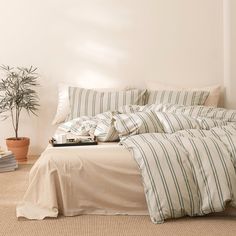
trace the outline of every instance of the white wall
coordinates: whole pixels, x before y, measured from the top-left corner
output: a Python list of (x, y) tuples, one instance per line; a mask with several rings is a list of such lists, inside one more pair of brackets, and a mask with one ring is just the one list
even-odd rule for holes
[[(135, 85), (141, 88), (146, 80), (155, 80), (173, 85), (200, 86), (215, 84), (224, 84), (223, 55), (223, 0), (71, 0), (43, 0), (39, 1), (33, 0), (0, 0), (0, 28), (1, 32), (0, 41), (0, 63), (12, 65), (34, 65), (38, 67), (41, 74), (41, 86), (39, 90), (41, 101), (41, 106), (38, 117), (29, 118), (23, 114), (21, 121), (20, 135), (30, 136), (32, 143), (30, 152), (34, 154), (40, 153), (47, 144), (48, 139), (53, 133), (56, 127), (50, 126), (56, 109), (57, 97), (57, 83), (62, 82), (77, 82), (79, 86), (90, 87), (114, 87), (124, 85)], [(13, 134), (9, 122), (0, 122), (0, 144), (4, 146), (4, 139)]]
[(231, 107), (236, 108), (236, 1), (234, 0), (224, 0), (224, 10), (223, 8), (224, 16), (224, 82), (226, 94), (225, 99), (225, 106), (231, 108)]

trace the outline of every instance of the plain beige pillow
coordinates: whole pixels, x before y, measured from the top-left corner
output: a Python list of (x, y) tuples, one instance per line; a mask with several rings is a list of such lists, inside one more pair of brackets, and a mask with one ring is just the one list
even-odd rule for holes
[(210, 93), (206, 100), (204, 104), (206, 106), (210, 106), (217, 107), (219, 103), (221, 91), (221, 86), (219, 85), (210, 86), (206, 87), (198, 88), (188, 88), (174, 87), (168, 86), (158, 82), (150, 81), (145, 83), (147, 84), (146, 85), (147, 89), (154, 90), (172, 90), (176, 91), (176, 90), (195, 91), (209, 91)]

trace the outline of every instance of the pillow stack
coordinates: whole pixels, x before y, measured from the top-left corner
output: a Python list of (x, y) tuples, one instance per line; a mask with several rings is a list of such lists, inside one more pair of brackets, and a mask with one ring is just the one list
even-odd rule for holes
[(63, 85), (59, 85), (59, 100), (56, 115), (52, 124), (57, 124), (83, 116), (95, 116), (98, 114), (108, 111), (117, 111), (122, 112), (118, 109), (122, 107), (126, 109), (121, 113), (136, 112), (140, 112), (139, 106), (149, 105), (153, 104), (157, 105), (162, 104), (174, 104), (187, 106), (204, 105), (216, 106), (218, 102), (220, 89), (219, 86), (200, 89), (166, 89), (168, 87), (146, 84), (153, 89), (149, 90), (132, 89), (119, 91), (105, 91), (81, 88), (77, 87), (71, 87)]
[(71, 120), (83, 116), (94, 116), (101, 113), (108, 111), (117, 111), (119, 107), (131, 105), (144, 105), (145, 103), (146, 90), (133, 89), (118, 91), (103, 91), (97, 90), (87, 89), (76, 87), (67, 87), (67, 90), (63, 88), (66, 86), (59, 85), (59, 99), (58, 104), (57, 111), (52, 124), (59, 124), (65, 121)]

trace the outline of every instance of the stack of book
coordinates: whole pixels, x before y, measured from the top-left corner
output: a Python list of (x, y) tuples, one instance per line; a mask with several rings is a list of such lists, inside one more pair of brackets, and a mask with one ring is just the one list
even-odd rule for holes
[(14, 156), (12, 152), (11, 151), (7, 151), (5, 152), (0, 152), (0, 174), (1, 172), (14, 171), (18, 166), (17, 161), (16, 161)]

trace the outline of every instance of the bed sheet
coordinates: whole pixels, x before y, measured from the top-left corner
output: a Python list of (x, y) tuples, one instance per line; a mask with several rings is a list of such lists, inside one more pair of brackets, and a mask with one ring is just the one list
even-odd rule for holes
[(56, 217), (60, 214), (67, 216), (71, 216), (83, 214), (96, 214), (113, 215), (117, 214), (140, 215), (148, 215), (148, 211), (143, 188), (141, 175), (137, 165), (130, 152), (122, 146), (117, 143), (108, 143), (95, 146), (65, 147), (59, 147), (57, 148), (49, 146), (42, 154), (30, 171), (28, 188), (21, 203), (17, 207), (17, 217), (25, 217), (29, 219), (42, 219), (46, 217)]

